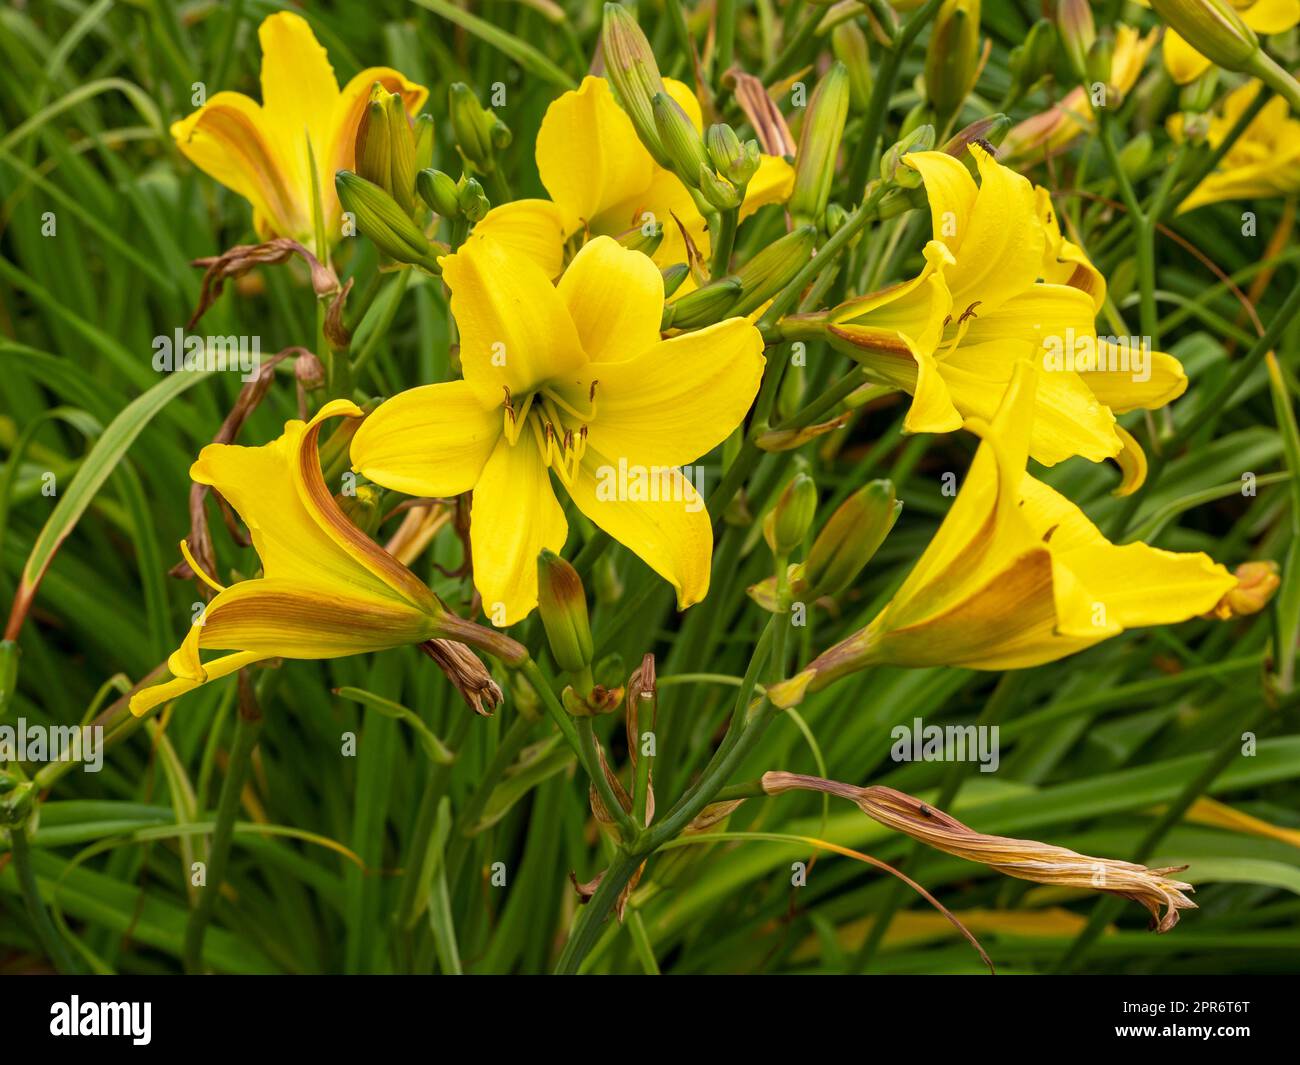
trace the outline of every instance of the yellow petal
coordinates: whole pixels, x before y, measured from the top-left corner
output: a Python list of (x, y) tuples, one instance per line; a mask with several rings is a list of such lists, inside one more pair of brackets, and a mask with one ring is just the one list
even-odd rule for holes
[(1159, 409), (1176, 399), (1186, 391), (1188, 380), (1181, 364), (1174, 356), (1161, 352), (1149, 352), (1150, 364), (1144, 367), (1129, 360), (1127, 366), (1128, 353), (1104, 340), (1100, 346), (1102, 365), (1115, 368), (1080, 372), (1080, 377), (1099, 400), (1118, 415), (1136, 409)]
[[(1032, 419), (1030, 453), (1037, 460), (1049, 466), (1077, 454), (1098, 462), (1119, 453), (1122, 445), (1114, 432), (1115, 418), (1076, 374), (1068, 369), (1039, 372)], [(1018, 360), (1031, 357), (1036, 349), (1028, 342), (1009, 340), (960, 345), (939, 359), (939, 371), (958, 410), (966, 416), (990, 421), (997, 409)]]
[(203, 107), (172, 125), (170, 131), (180, 151), (205, 173), (250, 202), (254, 211), (254, 224), (261, 237), (280, 236), (306, 239), (312, 232), (312, 218), (300, 196), (296, 178), (283, 159), (269, 130), (265, 114), (257, 103), (239, 93), (223, 92), (215, 94)]
[(1206, 71), (1212, 64), (1210, 60), (1199, 53), (1171, 28), (1166, 28), (1162, 44), (1162, 53), (1166, 67), (1174, 81), (1179, 85), (1187, 84)]
[(1047, 486), (1026, 475), (1021, 487), (1026, 520), (1037, 527), (1055, 527), (1051, 540), (1052, 554), (1071, 570), (1094, 597), (1103, 602), (1110, 620), (1126, 628), (1180, 622), (1210, 611), (1224, 594), (1237, 584), (1234, 576), (1203, 553), (1176, 553), (1136, 543), (1119, 546), (1109, 543), (1076, 505)]
[(513, 447), (503, 437), (499, 440), (473, 491), (470, 531), (475, 585), (481, 597), (484, 611), (495, 626), (510, 625), (522, 620), (537, 604), (537, 558), (543, 548), (559, 553), (567, 536), (567, 524), (539, 450), (526, 434)]
[(1029, 343), (1036, 352), (1046, 345), (1062, 356), (1073, 352), (1078, 342), (1084, 341), (1089, 352), (1095, 348), (1094, 305), (1088, 294), (1079, 288), (1058, 284), (1030, 284), (997, 307), (986, 311), (981, 305), (968, 319), (961, 344), (980, 344), (1004, 339)]
[(712, 527), (703, 499), (679, 469), (669, 467), (635, 468), (620, 477), (619, 462), (589, 446), (580, 470), (568, 492), (578, 507), (590, 520), (629, 549), (676, 589), (678, 610), (683, 610), (703, 599), (708, 592), (712, 551)]
[(566, 305), (544, 272), (529, 257), (475, 232), (455, 254), (441, 258), (444, 279), (451, 290), (451, 308), (460, 332), (460, 356), (464, 378), (484, 405), (504, 403), (506, 388), (512, 396), (522, 397), (550, 378), (566, 378), (584, 366), (587, 361)]
[(659, 326), (663, 314), (664, 292), (663, 276), (652, 260), (643, 254), (624, 248), (608, 236), (595, 238), (586, 243), (566, 269), (557, 287), (568, 309), (583, 348), (593, 363), (614, 363), (626, 361), (647, 351), (660, 342)]
[(567, 219), (563, 210), (558, 205), (544, 199), (522, 199), (494, 207), (476, 224), (474, 231), (476, 235), (498, 241), (534, 262), (548, 278), (557, 278), (563, 270), (564, 245), (568, 235), (580, 226), (577, 219)]
[(602, 78), (587, 76), (577, 90), (564, 93), (548, 107), (536, 140), (536, 159), (540, 178), (552, 200), (570, 213), (590, 223), (614, 205), (636, 197), (645, 191), (657, 166), (641, 144), (630, 121), (615, 100), (607, 82)]
[[(617, 236), (634, 228), (657, 222), (663, 226), (663, 239), (653, 256), (654, 262), (661, 268), (688, 260), (685, 232), (706, 259), (711, 250), (707, 220), (700, 213), (688, 190), (673, 173), (656, 167), (650, 182), (638, 194), (612, 204), (592, 222), (592, 231)], [(685, 294), (679, 287), (678, 295)]]
[(593, 364), (588, 372), (598, 381), (595, 392), (596, 417), (589, 427), (589, 446), (618, 464), (677, 466), (692, 462), (726, 439), (742, 421), (757, 392), (765, 364), (762, 339), (757, 329), (744, 319), (732, 319), (655, 344), (626, 362)]
[(1258, 0), (1240, 13), (1243, 20), (1249, 27), (1258, 33), (1268, 35), (1282, 33), (1294, 27), (1300, 20), (1300, 0)]
[(266, 578), (243, 581), (228, 588), (209, 602), (199, 636), (199, 647), (243, 651), (260, 655), (304, 659), (332, 658), (423, 642), (438, 633), (437, 620), (403, 600), (351, 596), (346, 590), (328, 591), (303, 586), (293, 581)]
[(263, 19), (258, 31), (262, 54), (261, 77), (262, 103), (269, 130), (308, 209), (307, 215), (310, 219), (311, 169), (309, 165), (308, 138), (317, 161), (327, 160), (335, 145), (334, 129), (335, 107), (340, 94), (337, 81), (325, 50), (317, 41), (307, 21), (297, 14), (285, 10)]
[(208, 662), (203, 668), (203, 672), (194, 676), (179, 677), (143, 689), (131, 696), (129, 707), (132, 714), (138, 717), (144, 715), (157, 706), (173, 700), (211, 681), (221, 678), (262, 660), (267, 656), (249, 652), (238, 652)]
[(1087, 257), (1082, 248), (1062, 237), (1058, 216), (1047, 190), (1041, 187), (1035, 187), (1035, 197), (1038, 216), (1044, 227), (1046, 238), (1042, 279), (1049, 284), (1067, 285), (1085, 292), (1092, 300), (1094, 311), (1099, 313), (1105, 301), (1106, 280)]
[(1122, 474), (1121, 484), (1111, 493), (1118, 497), (1124, 497), (1132, 494), (1140, 488), (1145, 481), (1148, 471), (1148, 463), (1143, 449), (1136, 439), (1125, 429), (1117, 424), (1114, 429), (1123, 443), (1123, 449), (1116, 458)]
[(352, 467), (382, 486), (413, 496), (453, 496), (473, 489), (503, 429), (503, 407), (485, 407), (464, 380), (412, 388), (386, 401), (364, 421), (351, 444)]
[(774, 203), (783, 203), (788, 200), (793, 188), (795, 169), (784, 159), (778, 156), (761, 155), (757, 171), (746, 188), (745, 196), (738, 215), (742, 221), (764, 206)]

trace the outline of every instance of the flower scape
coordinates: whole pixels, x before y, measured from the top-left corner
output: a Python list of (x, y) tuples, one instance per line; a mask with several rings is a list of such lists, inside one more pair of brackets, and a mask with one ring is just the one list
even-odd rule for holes
[[(0, 961), (8, 971), (83, 973), (1238, 973), (1294, 967), (1300, 870), (1300, 430), (1300, 266), (1295, 237), (1300, 178), (1300, 2), (1232, 0), (1019, 4), (1004, 0), (672, 0), (642, 4), (386, 2), (302, 5), (16, 5), (5, 13), (7, 68), (0, 76), (0, 542), (8, 622), (0, 648)], [(33, 744), (61, 727), (85, 744)]]

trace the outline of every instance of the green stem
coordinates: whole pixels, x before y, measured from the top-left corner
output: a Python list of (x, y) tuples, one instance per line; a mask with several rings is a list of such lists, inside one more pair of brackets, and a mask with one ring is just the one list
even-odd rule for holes
[(717, 280), (727, 275), (738, 225), (739, 208), (720, 210), (717, 214), (718, 221), (717, 232), (713, 242), (713, 248), (710, 269), (711, 280)]
[(205, 884), (196, 907), (190, 914), (185, 930), (182, 954), (183, 965), (187, 973), (194, 974), (202, 972), (202, 951), (205, 934), (214, 912), (225, 876), (236, 816), (252, 753), (258, 741), (262, 726), (260, 714), (253, 716), (242, 704), (237, 719), (235, 736), (220, 797), (207, 867)]
[(20, 889), (30, 918), (47, 955), (61, 974), (71, 974), (77, 971), (72, 955), (66, 943), (53, 923), (41, 897), (39, 887), (31, 861), (30, 843), (26, 825), (18, 825), (11, 829), (10, 836), (12, 857)]

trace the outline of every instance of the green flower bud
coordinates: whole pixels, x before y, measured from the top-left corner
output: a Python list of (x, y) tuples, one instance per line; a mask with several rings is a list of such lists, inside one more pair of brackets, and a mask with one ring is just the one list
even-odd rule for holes
[(806, 367), (801, 363), (794, 363), (788, 367), (782, 379), (776, 402), (778, 414), (783, 421), (795, 415), (803, 405), (806, 386)]
[(849, 100), (849, 76), (845, 65), (837, 61), (817, 85), (808, 104), (801, 129), (796, 160), (796, 174), (788, 209), (796, 221), (820, 222), (827, 205), (837, 158), (847, 116)]
[(696, 328), (722, 321), (742, 293), (741, 283), (735, 277), (725, 277), (685, 295), (665, 306), (660, 329), (676, 328)]
[(905, 188), (918, 188), (921, 183), (921, 176), (919, 172), (910, 167), (901, 165), (903, 157), (910, 152), (933, 150), (936, 134), (933, 126), (926, 124), (917, 128), (889, 148), (882, 157), (880, 170), (882, 180), (887, 183), (893, 183)]
[(358, 174), (390, 195), (408, 216), (415, 210), (415, 192), (414, 188), (416, 149), (415, 137), (401, 95), (389, 92), (379, 83), (375, 83), (358, 128), (355, 149)]
[(714, 173), (710, 166), (702, 166), (699, 171), (696, 184), (705, 198), (712, 206), (721, 210), (738, 208), (743, 201), (743, 190), (738, 188), (726, 179)]
[(849, 497), (828, 519), (814, 541), (805, 566), (805, 578), (814, 595), (835, 595), (847, 588), (874, 555), (892, 528), (903, 505), (895, 499), (894, 485), (888, 480), (877, 480), (868, 484)]
[(416, 189), (423, 201), (439, 216), (445, 218), (455, 218), (460, 214), (459, 193), (455, 180), (442, 171), (429, 168), (420, 171), (416, 177)]
[(1164, 22), (1198, 52), (1219, 66), (1232, 71), (1245, 72), (1251, 59), (1261, 50), (1258, 38), (1228, 0), (1151, 0), (1151, 6)]
[[(835, 203), (829, 203), (827, 209), (824, 222), (827, 235), (833, 235), (849, 221), (851, 215), (842, 205)], [(851, 240), (850, 246), (856, 242)]]
[(1023, 42), (1011, 50), (1008, 65), (1012, 78), (1012, 86), (1008, 104), (1018, 102), (1051, 70), (1058, 42), (1055, 25), (1049, 19), (1040, 19), (1030, 29)]
[(665, 299), (671, 298), (690, 274), (689, 266), (684, 263), (675, 263), (663, 269), (662, 274), (664, 279)]
[(593, 655), (593, 644), (589, 624), (585, 593), (577, 571), (567, 562), (549, 550), (542, 550), (538, 560), (538, 608), (553, 656), (558, 666), (567, 672), (578, 673), (590, 667)]
[(929, 41), (924, 68), (924, 81), (926, 97), (940, 122), (944, 123), (957, 113), (974, 84), (978, 71), (980, 55), (979, 36), (980, 0), (945, 0), (936, 17)]
[(605, 3), (602, 30), (602, 43), (607, 77), (621, 106), (630, 119), (641, 142), (660, 166), (673, 170), (672, 161), (660, 141), (654, 115), (652, 102), (655, 95), (666, 92), (659, 69), (649, 43), (633, 15), (619, 3)]
[(946, 154), (965, 160), (969, 158), (968, 148), (973, 143), (979, 144), (987, 150), (992, 150), (1002, 143), (1012, 126), (1010, 118), (1004, 114), (997, 113), (978, 120), (965, 127), (948, 140), (940, 149)]
[(1095, 40), (1096, 32), (1089, 0), (1059, 0), (1057, 12), (1057, 24), (1060, 39), (1072, 70), (1077, 77), (1083, 79), (1086, 75), (1086, 57)]
[(476, 222), (482, 219), (488, 212), (491, 206), (482, 186), (475, 178), (463, 178), (458, 191), (458, 200), (461, 212), (470, 222)]
[(0, 794), (0, 826), (11, 828), (25, 825), (31, 816), (35, 802), (35, 784), (30, 781), (20, 781), (8, 790)]
[(646, 226), (635, 226), (618, 235), (617, 240), (620, 245), (630, 250), (639, 252), (652, 257), (662, 242), (664, 234), (663, 223), (655, 222), (647, 230)]
[(434, 147), (434, 117), (426, 113), (418, 116), (415, 126), (415, 163), (417, 172), (431, 167), (432, 163)]
[(1179, 101), (1182, 111), (1198, 114), (1208, 111), (1213, 105), (1217, 94), (1218, 84), (1218, 68), (1212, 66), (1201, 75), (1182, 88)]
[(831, 40), (833, 53), (838, 61), (844, 64), (849, 76), (850, 106), (854, 113), (861, 114), (867, 111), (873, 87), (873, 76), (869, 56), (869, 47), (866, 35), (856, 20), (851, 19), (840, 23), (832, 29)]
[(494, 132), (499, 120), (488, 110), (484, 109), (471, 89), (461, 81), (451, 84), (449, 91), (449, 106), (451, 122), (456, 145), (466, 164), (483, 173), (491, 172), (495, 165), (495, 152)]
[(779, 558), (786, 558), (802, 543), (815, 515), (817, 496), (815, 482), (807, 474), (800, 472), (793, 477), (764, 521), (763, 534), (774, 555)]
[(354, 494), (336, 496), (336, 501), (343, 512), (355, 526), (367, 535), (373, 537), (377, 531), (383, 516), (381, 507), (383, 496), (382, 490), (377, 485), (357, 485)]
[(0, 644), (0, 720), (4, 717), (8, 707), (14, 696), (17, 686), (19, 647), (15, 640), (2, 640)]
[(741, 297), (728, 312), (728, 317), (743, 316), (755, 310), (785, 287), (811, 258), (815, 247), (817, 231), (812, 225), (805, 224), (797, 227), (755, 255), (733, 275), (741, 286)]
[(697, 187), (698, 176), (702, 170), (712, 173), (713, 165), (700, 134), (684, 111), (666, 92), (658, 92), (652, 98), (652, 112), (659, 139), (675, 173), (690, 187)]
[(1108, 87), (1108, 94), (1115, 91), (1110, 85), (1114, 50), (1114, 38), (1108, 31), (1103, 31), (1094, 41), (1088, 52), (1085, 60), (1087, 81), (1091, 84), (1100, 84)]
[(732, 128), (724, 123), (711, 125), (705, 136), (706, 149), (716, 171), (734, 185), (744, 188), (760, 167), (760, 155), (758, 143), (754, 140), (742, 142)]
[(434, 272), (438, 270), (433, 246), (421, 230), (390, 196), (374, 184), (349, 171), (337, 171), (335, 181), (336, 191), (343, 208), (354, 216), (359, 231), (367, 237), (385, 254), (399, 262), (415, 265)]
[(1122, 171), (1131, 180), (1136, 179), (1142, 172), (1146, 166), (1151, 156), (1153, 148), (1153, 142), (1151, 134), (1146, 131), (1142, 131), (1131, 139), (1120, 151), (1119, 158)]

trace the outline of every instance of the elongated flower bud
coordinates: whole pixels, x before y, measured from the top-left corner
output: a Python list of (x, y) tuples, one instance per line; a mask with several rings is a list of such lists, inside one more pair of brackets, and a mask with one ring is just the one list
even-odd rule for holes
[(1087, 80), (1091, 84), (1101, 84), (1110, 87), (1114, 50), (1114, 37), (1107, 31), (1103, 31), (1095, 40), (1089, 50), (1085, 60)]
[(441, 171), (430, 168), (419, 171), (416, 178), (416, 189), (422, 199), (437, 215), (446, 218), (454, 218), (460, 213), (457, 184), (449, 175)]
[(911, 167), (901, 165), (903, 157), (911, 151), (928, 151), (934, 148), (936, 135), (934, 127), (924, 123), (889, 148), (881, 158), (881, 177), (883, 181), (899, 185), (905, 188), (918, 188), (921, 183), (921, 174)]
[(742, 142), (730, 125), (716, 124), (710, 127), (705, 136), (706, 148), (715, 169), (732, 184), (743, 189), (756, 173), (760, 164), (759, 144), (754, 140)]
[(837, 60), (844, 64), (849, 76), (850, 96), (850, 107), (855, 114), (865, 113), (868, 107), (873, 87), (873, 77), (869, 55), (869, 47), (866, 35), (856, 20), (848, 20), (836, 25), (831, 34), (832, 50)]
[(807, 559), (805, 577), (814, 595), (835, 595), (844, 590), (870, 561), (893, 527), (902, 508), (902, 503), (896, 499), (893, 483), (888, 480), (875, 480), (855, 492), (831, 515), (815, 539)]
[(434, 132), (433, 117), (427, 113), (419, 115), (415, 124), (415, 165), (417, 172), (429, 168), (432, 164), (434, 145)]
[(994, 149), (1001, 144), (1012, 127), (1011, 119), (1005, 114), (997, 113), (977, 120), (964, 128), (950, 138), (941, 148), (944, 153), (963, 160), (970, 158), (968, 150), (971, 144), (976, 143), (988, 150)]
[(1041, 19), (1032, 26), (1023, 43), (1015, 47), (1010, 54), (1008, 64), (1012, 79), (1012, 89), (1009, 102), (1013, 103), (1024, 97), (1050, 70), (1057, 45), (1057, 37), (1055, 25), (1049, 19)]
[(450, 117), (457, 147), (466, 163), (481, 173), (489, 173), (495, 168), (495, 151), (510, 144), (509, 128), (489, 110), (482, 107), (472, 90), (462, 82), (450, 85)]
[(1247, 63), (1260, 49), (1259, 39), (1227, 0), (1152, 0), (1151, 5), (1158, 15), (1193, 48), (1214, 63), (1228, 70), (1244, 71)]
[(796, 176), (788, 207), (795, 220), (819, 223), (826, 208), (848, 111), (849, 99), (849, 75), (844, 63), (836, 62), (818, 84), (809, 102), (800, 135), (796, 163)]
[(665, 92), (658, 92), (652, 98), (652, 112), (660, 142), (672, 165), (673, 170), (688, 186), (697, 187), (700, 170), (713, 170), (713, 165), (700, 133), (678, 104)]
[(619, 3), (605, 3), (602, 31), (602, 42), (607, 77), (623, 110), (627, 113), (641, 142), (658, 164), (668, 169), (673, 169), (672, 161), (660, 140), (654, 117), (653, 102), (654, 95), (666, 92), (659, 69), (649, 43), (633, 15)]
[(433, 247), (422, 231), (388, 194), (379, 187), (349, 171), (343, 170), (336, 173), (335, 186), (341, 205), (355, 217), (359, 231), (371, 240), (383, 253), (400, 262), (416, 265), (436, 272), (438, 268), (433, 255)]
[(662, 272), (664, 280), (665, 299), (671, 298), (690, 274), (690, 270), (686, 263), (676, 263), (665, 268)]
[(785, 558), (801, 544), (815, 516), (817, 493), (814, 480), (802, 471), (794, 476), (764, 521), (763, 534), (774, 555), (779, 558)]
[(593, 644), (589, 624), (585, 593), (577, 571), (567, 562), (549, 550), (542, 550), (538, 560), (538, 608), (555, 661), (560, 668), (568, 672), (581, 672), (590, 666), (593, 655)]
[(743, 291), (741, 284), (734, 276), (721, 279), (687, 294), (670, 304), (665, 305), (660, 329), (676, 328), (696, 328), (722, 321)]
[(617, 239), (620, 245), (630, 250), (640, 252), (645, 255), (652, 257), (662, 243), (664, 235), (664, 228), (662, 223), (656, 221), (650, 226), (639, 225), (631, 228), (618, 235)]
[(741, 297), (728, 312), (730, 316), (743, 316), (755, 310), (781, 290), (811, 258), (816, 241), (817, 230), (812, 225), (801, 225), (761, 251), (736, 272), (734, 276), (741, 284)]
[(416, 142), (402, 95), (390, 92), (377, 82), (373, 88), (359, 125), (355, 145), (355, 154), (358, 174), (389, 194), (407, 214), (412, 214), (415, 207)]
[(945, 0), (937, 15), (927, 50), (924, 71), (926, 97), (941, 123), (956, 114), (975, 81), (979, 63), (979, 28), (980, 0)]
[(1089, 0), (1059, 0), (1057, 15), (1058, 32), (1070, 66), (1076, 76), (1082, 79), (1086, 72), (1086, 56), (1096, 37), (1095, 26)]

